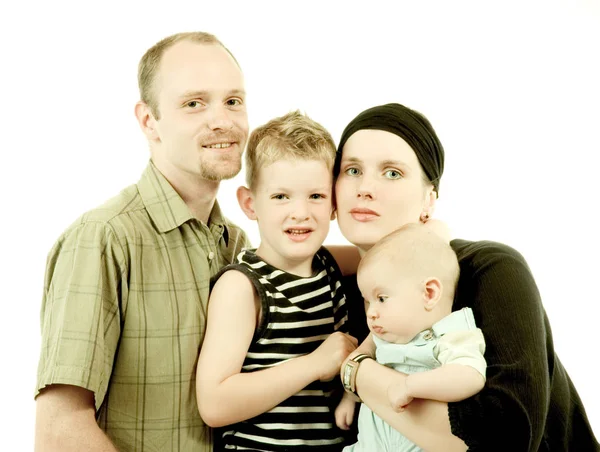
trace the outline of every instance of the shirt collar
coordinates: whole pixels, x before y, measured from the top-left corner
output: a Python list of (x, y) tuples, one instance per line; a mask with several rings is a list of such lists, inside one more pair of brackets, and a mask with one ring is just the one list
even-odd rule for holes
[[(138, 190), (146, 209), (157, 228), (162, 233), (168, 232), (195, 218), (183, 200), (152, 162), (151, 160), (144, 171), (138, 184)], [(216, 200), (209, 217), (209, 225), (221, 226), (226, 244), (228, 241), (228, 233), (225, 219)]]

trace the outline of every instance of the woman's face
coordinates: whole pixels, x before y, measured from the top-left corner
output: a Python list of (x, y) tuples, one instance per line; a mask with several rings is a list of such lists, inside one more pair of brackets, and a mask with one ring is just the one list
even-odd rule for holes
[(339, 176), (335, 187), (338, 221), (341, 232), (349, 241), (365, 251), (374, 245), (379, 239), (410, 222), (418, 222), (422, 212), (432, 213), (436, 195), (431, 184), (424, 183), (424, 174), (416, 155), (410, 146), (399, 136), (385, 131), (364, 129), (354, 133), (345, 144), (343, 149)]

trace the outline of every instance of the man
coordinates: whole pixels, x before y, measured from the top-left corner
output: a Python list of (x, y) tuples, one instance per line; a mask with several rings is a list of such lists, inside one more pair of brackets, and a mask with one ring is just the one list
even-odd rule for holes
[(241, 156), (247, 140), (248, 125), (242, 72), (232, 54), (212, 35), (198, 32), (178, 34), (164, 39), (148, 50), (140, 62), (138, 76), (141, 98), (134, 111), (150, 146), (151, 160), (140, 180), (100, 207), (81, 216), (57, 241), (48, 258), (42, 311), (42, 347), (37, 382), (36, 451), (212, 451), (212, 435), (199, 416), (195, 394), (195, 367), (204, 332), (210, 277), (248, 244), (244, 232), (223, 218), (216, 199), (220, 181), (235, 176), (241, 168)]

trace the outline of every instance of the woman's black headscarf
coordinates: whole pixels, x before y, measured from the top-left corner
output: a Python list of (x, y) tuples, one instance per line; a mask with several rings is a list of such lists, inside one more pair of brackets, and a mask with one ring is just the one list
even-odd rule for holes
[(365, 129), (372, 129), (390, 132), (404, 139), (414, 151), (424, 172), (435, 188), (436, 193), (439, 193), (439, 183), (444, 169), (444, 151), (442, 145), (429, 121), (423, 115), (400, 104), (390, 103), (365, 110), (353, 119), (348, 125), (343, 132), (338, 146), (334, 168), (334, 174), (336, 178), (339, 174), (343, 147), (347, 140), (357, 131)]

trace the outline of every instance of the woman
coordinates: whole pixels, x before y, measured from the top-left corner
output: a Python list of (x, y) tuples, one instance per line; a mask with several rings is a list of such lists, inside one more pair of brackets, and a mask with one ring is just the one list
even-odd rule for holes
[[(415, 400), (401, 413), (394, 412), (388, 402), (387, 389), (391, 383), (402, 384), (405, 375), (380, 365), (371, 358), (342, 366), (342, 381), (346, 370), (353, 375), (357, 394), (377, 415), (420, 447), (429, 451), (499, 450), (504, 451), (595, 451), (600, 449), (591, 429), (579, 396), (554, 351), (550, 329), (533, 276), (522, 256), (510, 247), (499, 243), (453, 240), (451, 244), (459, 259), (461, 273), (453, 309), (472, 308), (477, 323), (486, 339), (487, 381), (484, 389), (476, 395), (461, 402), (445, 403), (427, 400)], [(369, 109), (358, 115), (345, 129), (340, 140), (335, 168), (338, 221), (343, 235), (364, 252), (382, 237), (409, 222), (426, 222), (433, 212), (444, 164), (444, 151), (430, 123), (421, 114), (399, 104), (388, 104)], [(349, 358), (362, 354), (373, 356), (374, 347), (370, 335)], [(365, 337), (364, 312), (355, 311), (355, 336)], [(347, 290), (349, 298), (361, 298), (355, 285)], [(351, 306), (362, 306), (359, 300), (352, 300)]]

